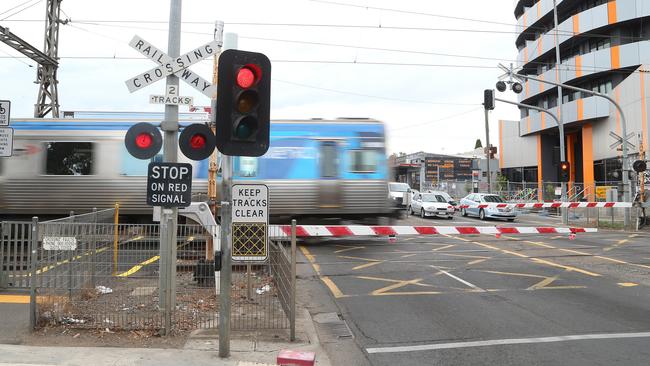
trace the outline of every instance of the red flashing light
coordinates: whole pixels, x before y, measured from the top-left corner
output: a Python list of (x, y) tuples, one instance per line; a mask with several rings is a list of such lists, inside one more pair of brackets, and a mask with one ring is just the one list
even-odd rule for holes
[(243, 67), (238, 71), (236, 81), (237, 79), (237, 84), (242, 88), (248, 88), (252, 86), (255, 82), (256, 80), (256, 76), (253, 70), (247, 66)]
[(206, 143), (206, 138), (204, 135), (200, 134), (194, 134), (190, 139), (190, 146), (194, 149), (201, 149), (205, 147)]
[(153, 140), (152, 136), (148, 133), (141, 133), (136, 137), (135, 142), (136, 146), (141, 149), (145, 149), (150, 148), (153, 142)]

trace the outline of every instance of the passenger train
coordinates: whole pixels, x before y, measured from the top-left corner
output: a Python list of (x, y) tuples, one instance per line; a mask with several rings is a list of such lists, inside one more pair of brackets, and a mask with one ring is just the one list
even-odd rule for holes
[[(159, 126), (162, 114), (126, 113), (75, 113), (74, 118), (52, 119), (13, 119), (10, 124), (14, 131), (14, 148), (12, 158), (0, 158), (0, 215), (5, 218), (20, 215), (65, 215), (72, 211), (81, 212), (112, 207), (119, 202), (121, 214), (144, 219), (151, 216), (152, 208), (146, 205), (146, 175), (149, 161), (162, 161), (162, 151), (151, 160), (138, 160), (128, 153), (124, 144), (125, 133), (132, 124), (145, 121)], [(270, 193), (270, 214), (273, 222), (286, 222), (289, 218), (361, 222), (380, 222), (396, 212), (387, 199), (388, 168), (385, 147), (385, 130), (382, 122), (371, 119), (339, 118), (341, 119), (282, 120), (272, 121), (269, 151), (262, 157), (235, 157), (233, 161), (234, 183), (254, 181), (268, 185)], [(192, 190), (194, 197), (207, 196), (208, 160), (195, 162), (187, 159), (179, 151), (178, 162), (192, 162), (194, 176)], [(180, 114), (181, 128), (190, 124), (207, 121), (207, 113)]]

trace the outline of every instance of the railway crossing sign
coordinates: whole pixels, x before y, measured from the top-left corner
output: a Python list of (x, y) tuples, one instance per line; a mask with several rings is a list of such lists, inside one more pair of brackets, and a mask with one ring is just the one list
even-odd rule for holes
[(13, 152), (13, 129), (10, 127), (0, 127), (0, 157), (11, 157)]
[(633, 148), (636, 146), (630, 142), (629, 141), (635, 134), (632, 132), (627, 135), (624, 140), (621, 136), (611, 131), (610, 130), (609, 135), (613, 138), (614, 138), (615, 142), (610, 145), (610, 149), (613, 149), (623, 145), (623, 143), (627, 144), (628, 147)]
[(168, 55), (143, 39), (136, 35), (129, 44), (133, 48), (160, 65), (125, 81), (128, 90), (132, 93), (165, 78), (170, 75), (174, 74), (189, 85), (210, 98), (211, 98), (217, 87), (188, 69), (188, 67), (200, 61), (216, 54), (222, 46), (221, 42), (216, 39), (173, 59)]
[(235, 261), (265, 261), (268, 257), (268, 216), (269, 208), (268, 187), (263, 184), (233, 184), (231, 189), (232, 195), (232, 259)]
[(192, 165), (187, 163), (175, 163), (153, 162), (148, 165), (147, 188), (147, 204), (152, 206), (173, 207), (188, 207), (191, 203)]
[(0, 126), (8, 126), (9, 124), (10, 116), (10, 112), (11, 102), (7, 100), (0, 100)]

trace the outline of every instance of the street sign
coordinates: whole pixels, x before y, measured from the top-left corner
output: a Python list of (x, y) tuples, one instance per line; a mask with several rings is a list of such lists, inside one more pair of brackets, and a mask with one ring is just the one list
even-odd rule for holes
[(617, 134), (611, 131), (610, 130), (609, 135), (616, 140), (615, 141), (615, 142), (610, 145), (610, 149), (612, 149), (616, 148), (624, 143), (630, 148), (634, 148), (636, 146), (627, 140), (631, 139), (635, 135), (633, 132), (628, 134), (623, 142), (623, 138)]
[(202, 60), (214, 55), (220, 49), (221, 45), (220, 41), (214, 40), (184, 54), (174, 59), (162, 51), (136, 35), (129, 44), (133, 48), (160, 65), (130, 79), (125, 82), (129, 91), (134, 92), (166, 77), (173, 74), (208, 97), (212, 97), (216, 88), (211, 83), (189, 70), (188, 67)]
[(192, 165), (187, 163), (171, 163), (153, 162), (148, 165), (147, 188), (147, 204), (151, 206), (174, 207), (188, 207), (191, 203)]
[(13, 150), (13, 129), (9, 127), (0, 127), (0, 157), (8, 157), (12, 156)]
[(42, 241), (44, 250), (48, 250), (71, 251), (77, 249), (77, 242), (76, 237), (55, 237), (45, 236)]
[(231, 189), (232, 195), (232, 259), (235, 261), (265, 261), (268, 257), (268, 219), (269, 207), (268, 186), (261, 184), (233, 184)]
[(11, 102), (7, 100), (0, 100), (0, 126), (8, 126), (9, 124), (10, 116), (10, 112)]
[(187, 106), (193, 105), (193, 97), (182, 97), (170, 95), (162, 96), (164, 95), (150, 95), (150, 104), (154, 104), (177, 105), (189, 105)]

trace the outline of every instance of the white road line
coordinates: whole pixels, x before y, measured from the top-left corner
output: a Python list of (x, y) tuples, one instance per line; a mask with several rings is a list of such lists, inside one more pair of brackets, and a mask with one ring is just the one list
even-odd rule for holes
[(454, 275), (436, 266), (432, 265), (431, 266), (431, 267), (437, 269), (439, 272), (444, 274), (451, 278), (456, 280), (473, 289), (482, 291), (484, 292), (485, 290)]
[(650, 337), (650, 332), (639, 332), (637, 333), (616, 333), (594, 334), (570, 335), (564, 336), (533, 338), (503, 339), (480, 341), (431, 344), (408, 346), (383, 347), (371, 348), (367, 348), (366, 351), (371, 354), (378, 353), (386, 353), (409, 352), (461, 348), (491, 346), (521, 344), (527, 344), (546, 343), (584, 340), (607, 339), (642, 338), (646, 338)]

